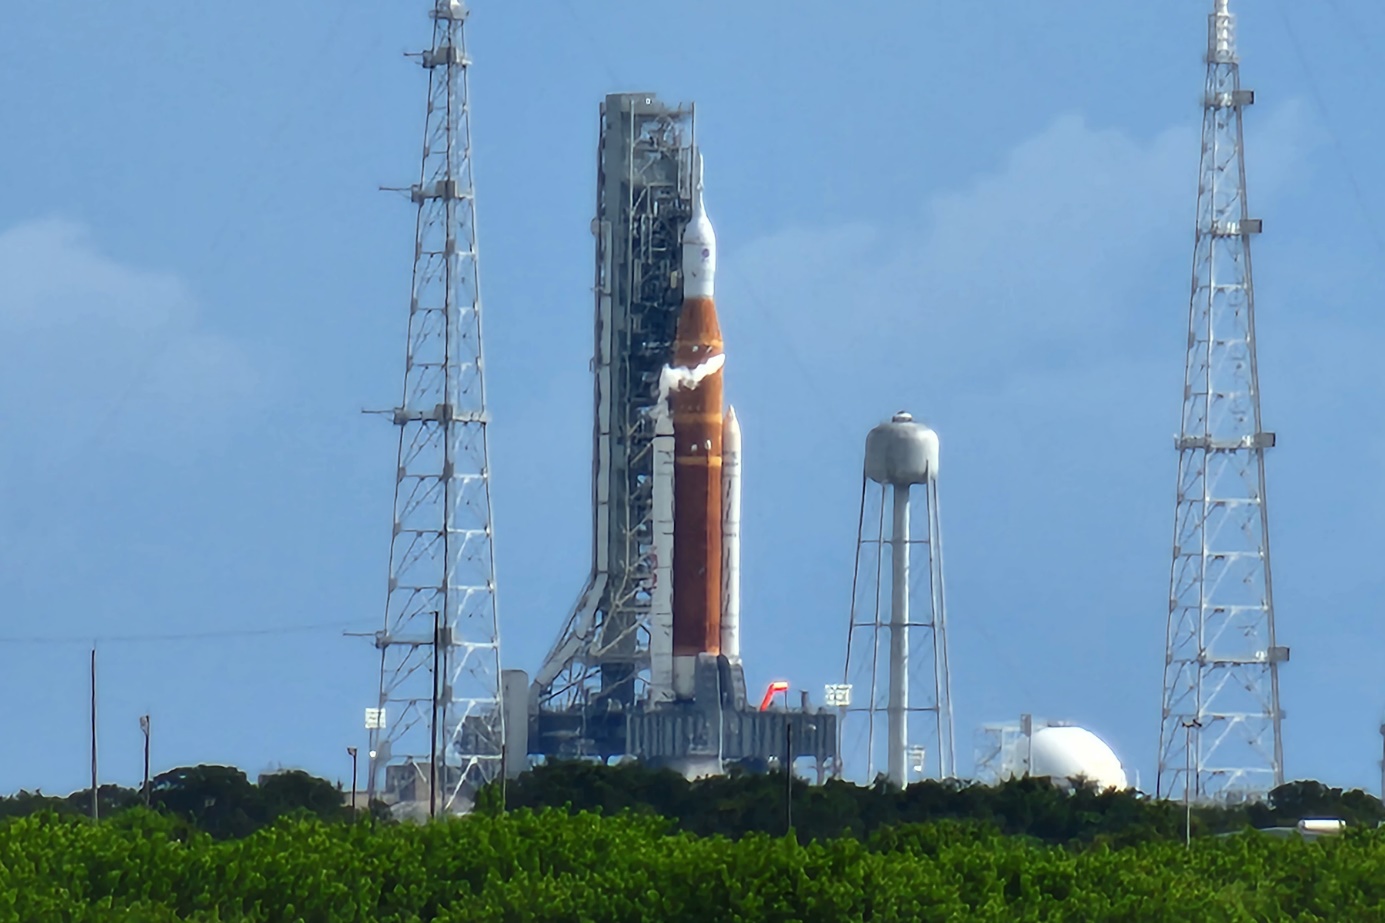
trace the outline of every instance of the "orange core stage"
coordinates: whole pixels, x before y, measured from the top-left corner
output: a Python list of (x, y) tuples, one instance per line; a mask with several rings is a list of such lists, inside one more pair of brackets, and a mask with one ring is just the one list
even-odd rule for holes
[[(673, 647), (674, 657), (720, 652), (722, 585), (722, 480), (723, 374), (719, 368), (695, 384), (687, 384), (675, 391), (670, 398), (675, 445), (673, 583), (672, 587)], [(684, 300), (677, 325), (673, 365), (692, 370), (722, 353), (722, 340), (713, 298), (694, 297)]]

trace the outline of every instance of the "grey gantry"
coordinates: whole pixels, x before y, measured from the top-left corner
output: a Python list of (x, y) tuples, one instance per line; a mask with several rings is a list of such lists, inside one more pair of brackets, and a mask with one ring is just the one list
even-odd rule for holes
[(608, 95), (601, 108), (597, 187), (594, 373), (593, 566), (577, 601), (532, 684), (535, 708), (581, 715), (570, 728), (551, 725), (538, 749), (571, 756), (624, 754), (624, 716), (647, 696), (650, 660), (649, 615), (654, 589), (654, 441), (661, 369), (671, 360), (676, 323), (681, 304), (681, 237), (692, 208), (693, 107), (669, 106), (647, 92)]

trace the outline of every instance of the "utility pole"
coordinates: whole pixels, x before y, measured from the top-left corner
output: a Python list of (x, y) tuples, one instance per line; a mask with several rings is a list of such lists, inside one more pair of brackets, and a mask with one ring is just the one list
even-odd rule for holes
[(90, 743), (91, 765), (91, 800), (90, 807), (92, 819), (99, 820), (99, 792), (98, 777), (97, 732), (96, 648), (93, 647), (90, 654)]
[[(1193, 747), (1192, 738), (1193, 728), (1201, 728), (1201, 723), (1195, 719), (1185, 719), (1182, 723), (1185, 733), (1185, 778), (1193, 780), (1197, 778), (1193, 772)], [(1185, 845), (1190, 847), (1191, 841), (1191, 823), (1192, 785), (1185, 785), (1184, 793), (1185, 807)]]
[(351, 806), (351, 816), (353, 823), (357, 820), (357, 787), (358, 773), (357, 748), (352, 745), (346, 748), (351, 759), (352, 765)]
[[(389, 413), (399, 432), (387, 602), (383, 628), (374, 636), (380, 659), (378, 710), (391, 716), (387, 726), (371, 730), (368, 793), (373, 800), (390, 766), (415, 764), (425, 758), (448, 763), (444, 811), (459, 797), (467, 799), (502, 772), (503, 711), (491, 507), (491, 489), (471, 140), (467, 53), (464, 32), (468, 11), (462, 0), (429, 0), (433, 41), (416, 57), (428, 76), (428, 99), (419, 180), (406, 191), (418, 210), (401, 403)], [(428, 669), (429, 647), (439, 674)], [(430, 706), (438, 712), (437, 721), (428, 720)], [(428, 742), (424, 727), (436, 730)]]
[(436, 818), (437, 804), (436, 796), (438, 769), (438, 743), (439, 685), (442, 653), (440, 633), (440, 612), (434, 612), (433, 640), (432, 644), (433, 660), (432, 674), (433, 680), (433, 689), (430, 724), (431, 735), (429, 773), (429, 818)]
[[(1250, 242), (1263, 223), (1251, 217), (1247, 199), (1242, 124), (1243, 110), (1254, 102), (1254, 92), (1241, 88), (1233, 18), (1226, 0), (1216, 0), (1209, 22), (1201, 161), (1181, 428), (1176, 444), (1179, 456), (1156, 792), (1165, 799), (1192, 792), (1203, 798), (1256, 798), (1284, 782), (1278, 671), (1290, 656), (1276, 636), (1265, 477), (1265, 454), (1277, 439), (1262, 427)], [(1196, 764), (1178, 749), (1196, 747)]]
[(143, 779), (141, 789), (143, 800), (146, 807), (150, 805), (151, 798), (150, 785), (150, 746), (151, 728), (150, 715), (140, 716), (139, 722), (143, 737)]
[(1380, 763), (1381, 769), (1381, 797), (1382, 803), (1385, 803), (1385, 723), (1382, 723), (1379, 729), (1382, 739), (1382, 759)]

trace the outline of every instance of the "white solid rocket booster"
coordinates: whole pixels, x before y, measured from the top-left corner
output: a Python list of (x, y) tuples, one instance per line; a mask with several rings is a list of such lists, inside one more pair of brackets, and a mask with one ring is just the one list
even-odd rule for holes
[(650, 614), (650, 702), (669, 702), (673, 697), (673, 651), (672, 572), (674, 533), (674, 436), (672, 420), (665, 408), (660, 408), (657, 413), (653, 450), (653, 536), (655, 565)]
[(741, 489), (741, 430), (733, 407), (729, 407), (723, 423), (722, 464), (723, 516), (722, 521), (722, 609), (720, 629), (720, 650), (730, 661), (737, 662), (740, 658), (740, 573)]

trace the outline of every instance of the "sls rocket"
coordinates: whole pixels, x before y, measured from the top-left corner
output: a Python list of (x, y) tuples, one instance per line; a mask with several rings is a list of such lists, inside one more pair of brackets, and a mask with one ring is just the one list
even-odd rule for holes
[[(670, 576), (666, 558), (671, 551), (671, 593), (657, 585), (651, 612), (651, 681), (653, 700), (690, 699), (694, 695), (699, 656), (724, 654), (730, 659), (739, 659), (740, 430), (733, 411), (723, 415), (723, 344), (714, 301), (716, 238), (704, 207), (701, 158), (697, 156), (693, 211), (682, 238), (683, 301), (678, 318), (672, 365), (665, 373), (671, 423), (660, 421), (655, 453), (663, 458), (671, 447), (672, 464), (655, 464), (656, 578)], [(671, 654), (671, 671), (658, 661)], [(667, 482), (671, 468), (672, 490)]]

